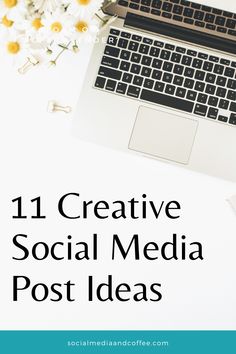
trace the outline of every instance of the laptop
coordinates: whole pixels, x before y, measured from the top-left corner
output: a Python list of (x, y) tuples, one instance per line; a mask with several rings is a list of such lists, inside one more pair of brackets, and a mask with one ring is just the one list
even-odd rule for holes
[(108, 15), (117, 15), (116, 19), (99, 34), (94, 46), (74, 118), (73, 134), (82, 139), (131, 153), (184, 167), (188, 169), (204, 173), (236, 182), (236, 15), (233, 11), (236, 6), (230, 0), (222, 3), (222, 8), (218, 8), (219, 1), (153, 0), (119, 0), (115, 3), (105, 5), (105, 10)]

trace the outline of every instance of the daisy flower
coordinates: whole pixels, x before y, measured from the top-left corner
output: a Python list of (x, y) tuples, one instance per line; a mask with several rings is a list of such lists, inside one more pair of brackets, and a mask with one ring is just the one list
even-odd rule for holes
[(28, 45), (24, 38), (25, 37), (14, 35), (16, 34), (11, 34), (8, 38), (1, 42), (1, 46), (2, 48), (1, 52), (10, 57), (11, 58), (13, 63), (20, 63), (24, 61), (30, 53), (29, 50)]
[(98, 11), (101, 7), (103, 1), (101, 0), (70, 0), (68, 3), (68, 11), (72, 14), (76, 16), (80, 14), (80, 15), (84, 15), (88, 13), (93, 13), (93, 14)]
[(25, 7), (25, 1), (23, 0), (0, 0), (0, 16), (1, 18), (5, 16), (7, 16), (7, 18), (11, 19), (11, 14), (17, 12), (19, 8)]
[(95, 36), (98, 31), (99, 22), (98, 20), (87, 15), (87, 16), (78, 15), (78, 16), (73, 19), (73, 31), (72, 38), (77, 42), (81, 43), (82, 41), (87, 42), (91, 41)]
[(49, 43), (53, 41), (54, 41), (59, 44), (63, 43), (66, 41), (70, 40), (72, 28), (72, 20), (71, 16), (64, 12), (58, 9), (52, 13), (48, 12), (45, 12), (44, 16), (41, 21), (42, 25), (41, 34), (42, 32), (42, 38), (43, 38)]

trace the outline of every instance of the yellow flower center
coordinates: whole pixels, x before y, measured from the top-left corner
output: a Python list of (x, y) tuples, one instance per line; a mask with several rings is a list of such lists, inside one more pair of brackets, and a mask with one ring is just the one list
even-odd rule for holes
[(88, 24), (87, 23), (83, 21), (80, 21), (76, 23), (75, 26), (76, 30), (79, 32), (83, 33), (87, 32), (88, 28)]
[(11, 54), (17, 54), (20, 50), (20, 44), (17, 42), (8, 42), (7, 47), (8, 52)]
[(5, 7), (10, 8), (15, 7), (17, 4), (17, 0), (3, 0)]
[(11, 27), (12, 26), (14, 22), (8, 19), (6, 15), (2, 18), (2, 24), (6, 27)]
[(35, 30), (39, 30), (42, 26), (43, 28), (43, 23), (42, 25), (41, 20), (40, 18), (35, 18), (32, 22), (32, 26)]
[(62, 28), (62, 26), (60, 22), (55, 22), (53, 23), (52, 23), (51, 27), (51, 31), (56, 32), (54, 33), (58, 33), (61, 32)]
[(84, 6), (88, 5), (91, 1), (92, 0), (77, 0), (78, 4)]

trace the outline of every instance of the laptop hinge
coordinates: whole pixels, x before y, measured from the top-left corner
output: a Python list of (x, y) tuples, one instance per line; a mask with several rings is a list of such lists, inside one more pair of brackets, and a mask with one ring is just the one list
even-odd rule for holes
[(213, 36), (209, 34), (175, 25), (150, 18), (132, 13), (128, 12), (125, 19), (124, 26), (137, 29), (142, 30), (153, 33), (158, 34), (194, 44), (203, 47), (211, 48), (219, 51), (224, 52), (231, 54), (236, 54), (236, 42), (228, 39)]

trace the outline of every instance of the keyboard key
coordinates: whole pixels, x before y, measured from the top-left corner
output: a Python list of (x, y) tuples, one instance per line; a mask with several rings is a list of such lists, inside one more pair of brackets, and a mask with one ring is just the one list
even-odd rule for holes
[(190, 89), (192, 89), (194, 86), (194, 80), (189, 79), (185, 79), (184, 83), (184, 87)]
[(141, 88), (140, 87), (132, 86), (130, 85), (128, 88), (127, 95), (135, 98), (138, 98), (140, 93)]
[(182, 86), (184, 80), (185, 79), (181, 76), (176, 75), (174, 78), (173, 83), (174, 84), (178, 86)]
[(117, 85), (117, 87), (116, 92), (120, 94), (125, 94), (127, 88), (127, 84), (126, 84), (119, 82)]
[(213, 63), (211, 62), (206, 61), (205, 63), (204, 61), (203, 70), (211, 72), (213, 68)]
[(104, 52), (104, 54), (114, 57), (119, 57), (120, 49), (109, 46), (106, 46)]
[(132, 51), (137, 51), (138, 49), (139, 43), (134, 41), (130, 41), (129, 44), (128, 49)]
[(169, 20), (172, 16), (172, 14), (168, 12), (162, 12), (161, 15), (165, 18), (169, 18)]
[(124, 73), (122, 79), (122, 81), (127, 83), (131, 83), (133, 76), (132, 74), (128, 73)]
[(141, 69), (141, 66), (137, 64), (132, 64), (130, 71), (130, 72), (135, 74), (139, 74)]
[(220, 57), (213, 56), (209, 56), (209, 61), (211, 61), (217, 63), (218, 63), (220, 59), (218, 58)]
[(226, 122), (225, 123), (228, 121), (228, 117), (220, 115), (219, 114), (218, 120), (222, 122)]
[(140, 76), (135, 76), (133, 80), (133, 84), (139, 86), (141, 86), (143, 82), (144, 79)]
[(152, 78), (156, 80), (161, 80), (162, 75), (162, 71), (158, 70), (153, 70), (152, 74)]
[(144, 87), (150, 89), (152, 89), (154, 84), (154, 80), (150, 79), (145, 79), (144, 83)]
[(153, 15), (160, 16), (161, 15), (161, 11), (160, 10), (152, 9), (151, 8), (151, 12)]
[(101, 77), (97, 77), (95, 84), (95, 87), (100, 88), (104, 88), (106, 80), (105, 78)]
[(224, 75), (228, 77), (233, 78), (235, 74), (235, 69), (233, 68), (228, 67), (226, 68), (225, 69)]
[(112, 80), (108, 79), (107, 82), (105, 89), (110, 91), (114, 91), (117, 83), (117, 81)]
[(117, 45), (118, 45), (119, 48), (123, 48), (126, 49), (128, 45), (128, 40), (124, 39), (125, 38), (120, 38)]
[(141, 73), (141, 75), (146, 77), (150, 77), (150, 76), (152, 69), (147, 67), (143, 67)]
[(207, 73), (206, 77), (205, 81), (206, 79), (206, 82), (214, 84), (216, 79), (216, 75), (211, 73)]
[(219, 99), (217, 97), (213, 96), (209, 96), (208, 103), (208, 105), (216, 107), (218, 103)]
[(173, 78), (173, 75), (169, 73), (167, 73), (165, 72), (163, 76), (163, 79), (162, 79), (164, 82), (171, 83)]
[(176, 74), (182, 75), (183, 71), (184, 71), (184, 67), (181, 65), (176, 64), (174, 67), (173, 73), (174, 72)]
[(236, 103), (235, 102), (231, 102), (230, 107), (230, 111), (235, 112), (236, 112)]
[(152, 7), (159, 9), (160, 9), (162, 5), (162, 1), (160, 0), (153, 0), (152, 3)]
[(185, 53), (186, 51), (186, 49), (182, 47), (176, 47), (176, 52), (181, 53)]
[(236, 36), (236, 31), (234, 30), (230, 30), (229, 28), (228, 33), (229, 35)]
[(164, 59), (165, 60), (169, 60), (170, 56), (171, 56), (171, 52), (167, 50), (164, 50), (164, 48), (161, 52), (160, 58)]
[(204, 16), (204, 12), (202, 11), (197, 10), (197, 11), (194, 12), (194, 17), (193, 15), (194, 19), (200, 20), (203, 20)]
[(185, 68), (184, 75), (184, 76), (192, 78), (194, 75), (194, 69), (190, 68)]
[(166, 85), (165, 93), (172, 95), (174, 95), (176, 87), (172, 85), (168, 85), (170, 84)]
[(227, 19), (226, 23), (226, 27), (231, 29), (235, 29), (236, 25), (236, 20), (232, 19)]
[(186, 93), (187, 90), (183, 88), (178, 87), (176, 91), (176, 96), (183, 98), (185, 97)]
[(145, 66), (150, 66), (151, 64), (152, 58), (151, 58), (147, 56), (143, 56), (142, 59), (141, 64)]
[(216, 96), (224, 98), (226, 95), (226, 91), (227, 93), (226, 89), (219, 87), (218, 87), (216, 92)]
[(207, 60), (208, 59), (208, 55), (204, 53), (200, 53), (202, 52), (198, 53), (198, 57), (202, 59)]
[(212, 24), (208, 23), (207, 23), (205, 27), (207, 28), (205, 29), (214, 30), (212, 31), (216, 30), (216, 26)]
[(207, 112), (207, 106), (199, 104), (196, 104), (195, 106), (194, 113), (201, 116), (205, 116)]
[(220, 26), (224, 26), (226, 21), (226, 18), (221, 16), (217, 16), (215, 22), (215, 24)]
[(183, 6), (178, 5), (174, 5), (173, 9), (173, 13), (180, 15), (183, 13), (183, 8), (184, 10)]
[(167, 49), (173, 51), (175, 48), (175, 46), (171, 44), (166, 43), (165, 45), (165, 49)]
[(152, 66), (154, 68), (161, 69), (163, 61), (158, 59), (153, 59)]
[(205, 79), (206, 73), (204, 71), (196, 70), (195, 75), (195, 79), (201, 81), (203, 81)]
[(141, 36), (137, 35), (132, 35), (132, 40), (139, 42), (141, 42), (142, 38)]
[(188, 56), (184, 55), (182, 59), (182, 62), (181, 62), (183, 65), (190, 66), (192, 62), (192, 58)]
[(181, 55), (177, 53), (173, 52), (175, 53), (172, 53), (170, 60), (175, 63), (179, 63), (181, 59)]
[(131, 61), (137, 63), (139, 63), (141, 59), (141, 55), (136, 53), (133, 53), (131, 56)]
[(121, 37), (126, 38), (128, 38), (128, 40), (131, 36), (132, 35), (128, 32), (123, 32), (125, 31), (121, 32)]
[(208, 101), (207, 100), (208, 96), (205, 94), (199, 93), (197, 99), (198, 102), (204, 104)]
[(215, 19), (215, 15), (210, 13), (207, 13), (205, 16), (204, 21), (210, 23), (214, 23)]
[(154, 41), (154, 46), (156, 46), (162, 48), (164, 45), (164, 43), (160, 41)]
[(173, 20), (180, 22), (184, 21), (183, 20), (183, 17), (178, 15), (174, 15), (173, 18)]
[(151, 47), (149, 55), (154, 57), (158, 57), (160, 52), (160, 49), (156, 47)]
[(196, 57), (193, 61), (192, 65), (194, 68), (201, 69), (203, 62), (201, 59), (196, 59)]
[(120, 31), (116, 29), (112, 28), (110, 31), (110, 34), (118, 36), (120, 33)]
[(229, 66), (230, 65), (230, 61), (226, 59), (221, 58), (220, 61), (221, 64)]
[(194, 22), (195, 21), (189, 18), (184, 18), (184, 23), (186, 23), (192, 25)]
[(151, 45), (153, 44), (153, 40), (149, 38), (145, 38), (147, 37), (143, 38), (143, 43)]
[(146, 101), (158, 104), (177, 109), (187, 112), (191, 113), (193, 109), (193, 103), (182, 99), (156, 92), (144, 89), (143, 88), (140, 98)]
[(114, 47), (117, 43), (117, 37), (115, 36), (109, 35), (107, 39), (107, 44), (112, 45), (114, 45)]
[(162, 6), (162, 10), (164, 11), (171, 12), (172, 8), (173, 8), (173, 4), (172, 4), (168, 2), (164, 2)]
[(120, 56), (120, 58), (125, 60), (129, 60), (130, 56), (131, 53), (129, 51), (123, 50), (122, 49)]
[(205, 88), (206, 84), (204, 82), (200, 81), (196, 81), (195, 83), (194, 90), (201, 92), (203, 92)]
[(120, 80), (121, 78), (122, 72), (117, 70), (106, 67), (101, 66), (99, 69), (98, 75), (117, 80)]
[(214, 66), (214, 70), (213, 70), (215, 74), (217, 74), (222, 75), (224, 70), (224, 66), (217, 64)]
[[(236, 89), (236, 80), (234, 79), (229, 79), (228, 78), (227, 87), (232, 89)], [(236, 75), (235, 76), (236, 78)]]
[(102, 61), (102, 65), (109, 66), (109, 67), (118, 68), (120, 61), (118, 59), (110, 58), (112, 57), (103, 56)]
[(173, 64), (169, 62), (164, 62), (162, 69), (163, 70), (169, 72), (171, 72), (173, 68)]
[(197, 52), (193, 50), (187, 50), (187, 55), (194, 56), (194, 58), (197, 54)]
[(191, 18), (193, 17), (194, 11), (193, 9), (185, 7), (187, 8), (184, 9), (183, 16)]
[(233, 114), (233, 112), (230, 116), (229, 123), (233, 125), (236, 125), (236, 114)]
[(197, 95), (198, 94), (194, 91), (189, 90), (187, 93), (187, 94), (186, 98), (192, 101), (195, 101)]
[(201, 21), (196, 20), (194, 23), (197, 27), (205, 28), (203, 27), (205, 27), (205, 23)]
[(156, 82), (154, 89), (156, 91), (163, 92), (164, 88), (165, 84), (164, 86), (164, 83), (160, 82)]
[(121, 61), (120, 66), (120, 70), (125, 71), (129, 71), (130, 66), (131, 64), (129, 62), (125, 61)]
[(228, 90), (227, 97), (227, 99), (234, 101), (236, 101), (236, 91)]
[(221, 76), (218, 76), (217, 79), (216, 83), (219, 87), (220, 86), (224, 87), (226, 85), (226, 81), (227, 81), (225, 77)]
[(224, 27), (219, 27), (218, 25), (217, 30), (217, 32), (224, 33), (228, 32), (226, 31), (228, 30)]
[(229, 101), (224, 99), (220, 99), (219, 106), (219, 108), (227, 110), (229, 106)]
[(205, 91), (207, 94), (214, 95), (216, 90), (216, 86), (209, 84), (207, 84)]
[(139, 48), (139, 52), (142, 54), (148, 54), (150, 47), (148, 45), (142, 44), (141, 44)]
[(217, 119), (218, 113), (219, 112), (218, 109), (210, 107), (208, 111), (207, 117), (213, 119)]

